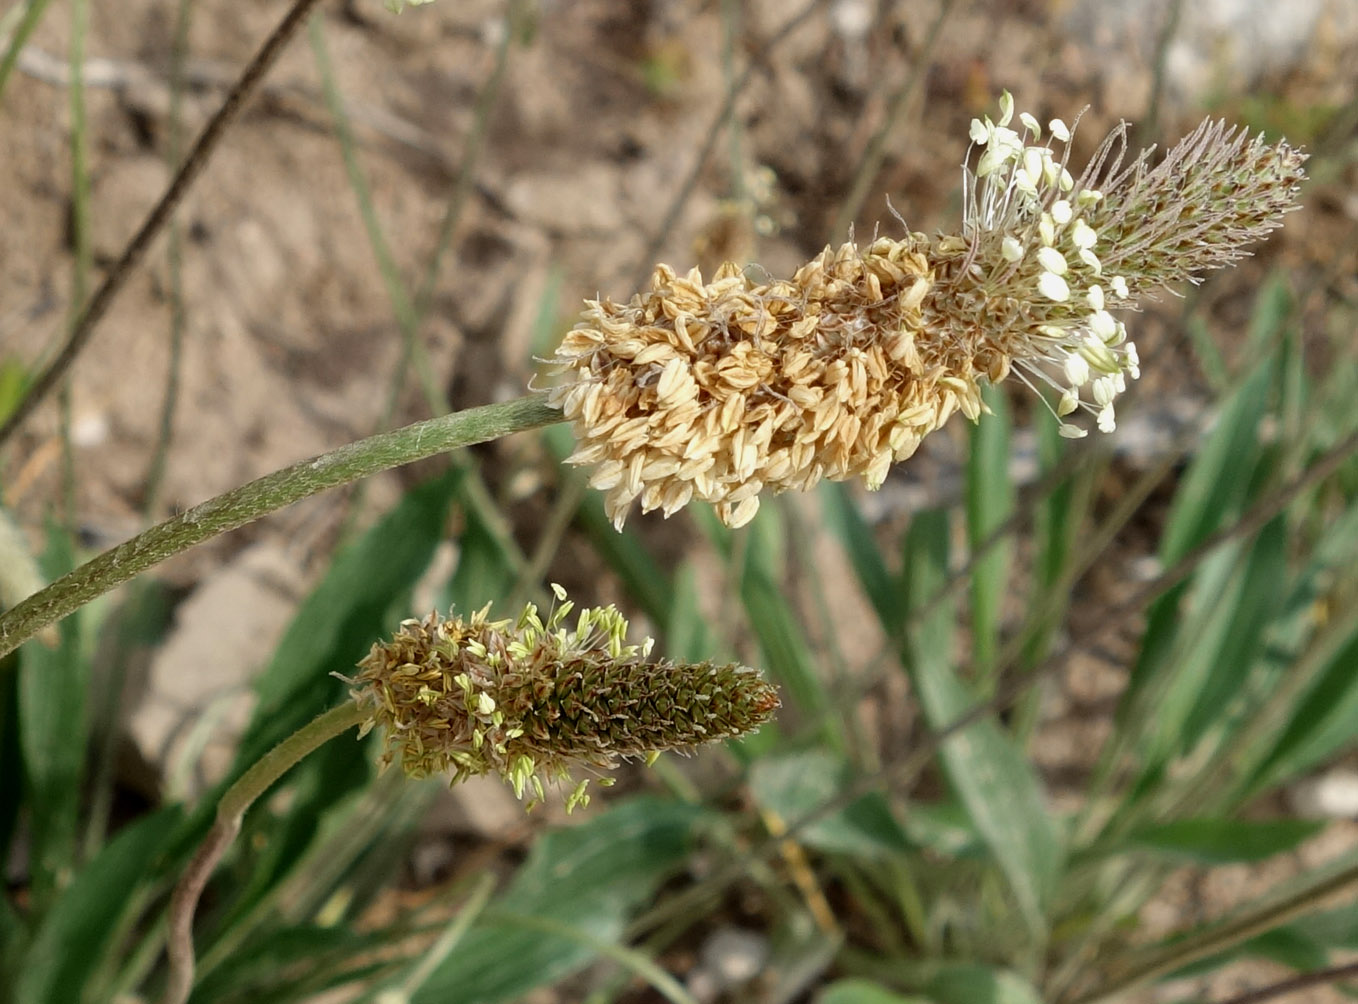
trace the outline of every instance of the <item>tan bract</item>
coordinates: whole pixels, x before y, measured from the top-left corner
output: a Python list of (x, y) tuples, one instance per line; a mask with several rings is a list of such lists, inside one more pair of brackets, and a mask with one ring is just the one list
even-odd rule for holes
[(738, 527), (754, 516), (761, 492), (809, 488), (822, 478), (862, 476), (872, 485), (880, 484), (891, 462), (911, 456), (922, 437), (960, 408), (974, 417), (980, 409), (973, 354), (963, 346), (921, 341), (922, 305), (934, 282), (930, 264), (911, 240), (880, 240), (865, 251), (850, 243), (823, 253), (786, 281), (754, 283), (728, 263), (705, 285), (696, 269), (683, 278), (661, 264), (649, 289), (626, 305), (591, 300), (580, 324), (567, 335), (553, 360), (571, 370), (573, 381), (552, 391), (551, 399), (572, 420), (581, 443), (569, 462), (598, 465), (589, 483), (607, 492), (606, 509), (619, 528), (633, 499), (669, 515), (695, 497), (715, 504), (722, 522)]

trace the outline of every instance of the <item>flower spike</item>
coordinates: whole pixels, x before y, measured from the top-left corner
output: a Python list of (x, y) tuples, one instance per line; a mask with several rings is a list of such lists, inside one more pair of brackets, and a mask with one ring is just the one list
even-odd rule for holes
[[(572, 424), (579, 445), (568, 462), (594, 467), (589, 484), (605, 493), (605, 509), (620, 530), (633, 503), (668, 516), (694, 499), (710, 502), (725, 525), (739, 527), (754, 517), (762, 493), (809, 489), (821, 480), (861, 477), (870, 490), (881, 486), (892, 463), (909, 458), (923, 438), (959, 410), (974, 422), (982, 414), (981, 387), (1016, 373), (1029, 387), (1051, 386), (1058, 418), (1085, 410), (1103, 433), (1115, 430), (1114, 400), (1140, 372), (1136, 347), (1110, 310), (1131, 308), (1154, 289), (1240, 259), (1295, 207), (1305, 156), (1284, 142), (1272, 145), (1218, 122), (1207, 121), (1152, 168), (1148, 150), (1123, 169), (1127, 126), (1114, 129), (1077, 180), (1067, 166), (1073, 127), (1053, 118), (1044, 137), (1035, 117), (1022, 112), (1015, 131), (1013, 97), (1003, 95), (998, 120), (973, 119), (968, 133), (980, 151), (974, 168), (964, 167), (962, 233), (931, 238), (921, 233), (826, 249), (787, 279), (755, 282), (729, 261), (707, 283), (696, 269), (683, 276), (660, 264), (648, 288), (625, 304), (589, 300), (581, 319), (549, 360), (565, 378), (548, 397)], [(1081, 438), (1084, 427), (1062, 420), (1061, 435)]]
[(474, 775), (499, 773), (519, 796), (542, 797), (545, 782), (575, 784), (566, 805), (587, 804), (586, 782), (573, 783), (572, 768), (609, 769), (621, 759), (652, 759), (660, 752), (748, 734), (758, 729), (780, 704), (776, 692), (756, 670), (740, 665), (649, 660), (650, 638), (639, 645), (625, 643), (627, 622), (614, 606), (581, 609), (572, 628), (565, 621), (574, 608), (559, 585), (553, 587), (559, 603), (545, 620), (531, 603), (515, 621), (489, 619), (489, 606), (468, 617), (407, 619), (390, 641), (374, 645), (351, 682), (353, 699), (370, 714), (363, 732), (380, 725), (386, 733), (385, 764), (395, 763), (414, 778), (448, 772), (453, 783)]

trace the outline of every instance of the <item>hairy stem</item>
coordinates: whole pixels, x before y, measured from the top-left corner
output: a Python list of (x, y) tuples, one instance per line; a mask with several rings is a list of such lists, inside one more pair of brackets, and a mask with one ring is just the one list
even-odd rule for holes
[(246, 101), (276, 61), (283, 48), (300, 27), (318, 0), (294, 0), (291, 8), (251, 60), (184, 160), (173, 180), (111, 268), (103, 282), (75, 321), (64, 345), (0, 427), (0, 444), (4, 443), (23, 421), (56, 386), (90, 338), (93, 331), (144, 256), (153, 240), (164, 227), (190, 187), (198, 178), (227, 130), (238, 117)]
[(32, 635), (153, 565), (196, 544), (317, 493), (408, 463), (450, 450), (500, 438), (510, 433), (544, 426), (561, 420), (560, 412), (546, 404), (543, 395), (534, 395), (450, 414), (364, 439), (269, 474), (193, 507), (107, 551), (0, 615), (0, 656), (7, 654)]
[(167, 942), (169, 973), (161, 1004), (185, 1004), (192, 989), (195, 966), (192, 927), (198, 901), (213, 871), (241, 828), (244, 812), (289, 769), (327, 741), (360, 724), (368, 715), (354, 703), (345, 703), (324, 713), (280, 743), (258, 761), (229, 788), (219, 802), (216, 820), (177, 885), (170, 902)]

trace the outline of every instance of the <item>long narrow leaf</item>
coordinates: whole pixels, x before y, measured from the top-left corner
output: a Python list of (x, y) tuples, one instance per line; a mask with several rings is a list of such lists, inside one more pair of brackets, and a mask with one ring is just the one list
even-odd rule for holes
[(69, 1004), (85, 999), (86, 981), (109, 946), (108, 939), (117, 928), (116, 919), (137, 891), (146, 883), (157, 856), (163, 852), (180, 822), (178, 809), (165, 809), (140, 819), (117, 834), (93, 860), (75, 876), (47, 916), (28, 951), (22, 969), (12, 975), (20, 977), (14, 999), (29, 1004)]
[[(688, 854), (693, 831), (702, 811), (690, 806), (640, 797), (576, 827), (552, 831), (536, 842), (529, 857), (504, 894), (495, 899), (495, 910), (564, 922), (593, 939), (618, 943), (630, 913), (650, 900), (657, 885), (677, 868)], [(531, 990), (558, 979), (588, 963), (595, 954), (578, 940), (567, 940), (487, 918), (478, 923), (414, 996), (414, 1004), (491, 1004), (520, 999)]]
[[(1064, 855), (1063, 843), (1054, 819), (1046, 811), (1041, 785), (1021, 751), (1011, 742), (992, 717), (978, 721), (942, 744), (941, 761), (948, 779), (1006, 877), (1031, 931), (1040, 942), (1047, 931), (1046, 911), (1059, 876)], [(906, 665), (926, 719), (934, 729), (943, 728), (972, 709), (978, 698), (959, 680), (954, 667), (951, 604), (943, 603), (907, 638)], [(913, 604), (929, 600), (945, 583), (948, 565), (948, 525), (946, 513), (932, 512), (916, 516), (907, 536), (905, 574)]]
[[(41, 915), (50, 905), (63, 877), (76, 867), (78, 820), (86, 762), (89, 723), (88, 696), (91, 666), (82, 649), (82, 613), (65, 618), (58, 626), (60, 643), (53, 649), (34, 639), (20, 649), (18, 728), (23, 760), (25, 798), (31, 830), (33, 895), (36, 914)], [(42, 563), (44, 575), (51, 581), (75, 566), (70, 536), (53, 528)]]
[[(1012, 513), (1014, 493), (1009, 474), (1010, 437), (1011, 426), (1008, 407), (1002, 392), (992, 387), (987, 388), (982, 400), (993, 414), (971, 427), (965, 493), (968, 545), (974, 551), (982, 547)], [(972, 557), (970, 582), (973, 673), (977, 679), (988, 680), (999, 655), (1002, 606), (1007, 590), (1012, 547), (1010, 540), (991, 543), (985, 553)]]
[(841, 482), (823, 482), (819, 491), (821, 504), (829, 527), (839, 539), (866, 597), (872, 605), (885, 634), (891, 638), (897, 638), (904, 626), (905, 605), (903, 593), (881, 557), (882, 553), (870, 527), (859, 511), (846, 485)]

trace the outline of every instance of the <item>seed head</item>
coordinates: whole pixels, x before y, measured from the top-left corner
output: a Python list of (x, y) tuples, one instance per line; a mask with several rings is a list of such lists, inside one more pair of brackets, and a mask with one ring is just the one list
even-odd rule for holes
[[(375, 644), (352, 682), (354, 699), (372, 714), (363, 731), (380, 724), (386, 733), (385, 764), (396, 763), (413, 778), (448, 772), (454, 783), (471, 776), (498, 772), (521, 797), (527, 789), (541, 798), (544, 782), (569, 782), (572, 767), (611, 769), (621, 759), (654, 757), (660, 752), (743, 735), (757, 730), (780, 704), (775, 691), (755, 669), (734, 664), (648, 661), (651, 639), (638, 646), (623, 643), (628, 624), (614, 606), (582, 609), (572, 629), (563, 625), (573, 607), (560, 586), (553, 587), (560, 602), (544, 622), (530, 603), (517, 620), (489, 620), (489, 606), (470, 616), (406, 620), (391, 641)], [(567, 799), (568, 808), (588, 801), (583, 780)]]
[[(633, 501), (668, 516), (695, 498), (712, 503), (720, 520), (735, 528), (754, 517), (761, 493), (809, 488), (822, 479), (861, 477), (870, 490), (957, 410), (975, 422), (984, 409), (979, 389), (1015, 373), (1027, 384), (1053, 387), (1059, 418), (1085, 409), (1104, 433), (1115, 429), (1114, 400), (1141, 371), (1136, 348), (1110, 309), (1131, 308), (1152, 289), (1237, 260), (1294, 208), (1304, 155), (1282, 143), (1272, 146), (1221, 123), (1206, 122), (1152, 168), (1147, 150), (1125, 169), (1126, 124), (1112, 131), (1078, 180), (1067, 167), (1072, 129), (1053, 119), (1044, 144), (1038, 120), (1025, 113), (1013, 131), (1013, 101), (1004, 94), (999, 121), (972, 120), (970, 136), (980, 150), (975, 167), (963, 167), (964, 215), (961, 235), (929, 237), (919, 233), (826, 249), (786, 280), (754, 281), (729, 261), (706, 284), (696, 269), (681, 277), (665, 265), (656, 266), (649, 289), (624, 304), (592, 300), (550, 360), (565, 377), (548, 395), (573, 425), (579, 446), (567, 461), (594, 467), (589, 484), (606, 493), (605, 508), (620, 530)], [(1062, 421), (1063, 436), (1084, 437), (1082, 426)]]

